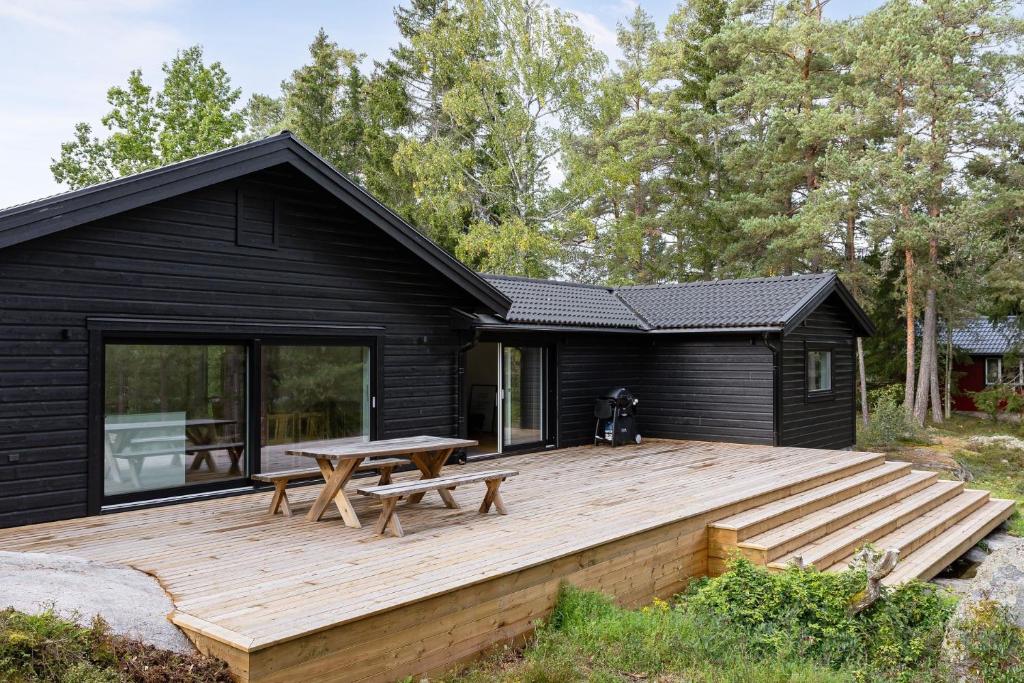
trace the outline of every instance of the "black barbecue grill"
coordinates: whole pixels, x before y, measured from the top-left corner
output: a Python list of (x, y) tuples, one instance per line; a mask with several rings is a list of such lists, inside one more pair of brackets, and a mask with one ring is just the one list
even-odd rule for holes
[(594, 439), (595, 444), (608, 443), (614, 446), (630, 443), (640, 444), (641, 437), (637, 430), (636, 419), (638, 399), (625, 387), (617, 387), (609, 390), (595, 401), (594, 415), (596, 420)]

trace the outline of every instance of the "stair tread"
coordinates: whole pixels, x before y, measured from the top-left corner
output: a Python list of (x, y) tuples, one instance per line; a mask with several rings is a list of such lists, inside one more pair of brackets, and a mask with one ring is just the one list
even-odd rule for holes
[[(738, 544), (744, 547), (769, 549), (799, 538), (844, 516), (848, 516), (892, 497), (894, 503), (916, 493), (915, 488), (925, 487), (929, 481), (937, 481), (937, 473), (933, 472), (912, 470), (909, 474), (818, 510), (752, 537)], [(864, 513), (862, 517), (873, 513), (869, 511)]]
[(989, 499), (988, 502), (959, 521), (940, 535), (917, 549), (899, 562), (893, 572), (883, 579), (883, 583), (892, 586), (914, 579), (929, 580), (966, 552), (1012, 514), (1016, 506), (1016, 500)]
[[(826, 567), (819, 566), (822, 560), (846, 548), (849, 544), (862, 545), (888, 533), (892, 529), (884, 530), (890, 524), (895, 523), (900, 526), (922, 515), (931, 509), (948, 502), (948, 498), (953, 497), (964, 487), (962, 482), (941, 480), (928, 487), (903, 499), (892, 505), (872, 513), (838, 530), (800, 547), (769, 565), (775, 567), (784, 567), (794, 556), (801, 556), (806, 564), (815, 564), (820, 570)], [(901, 518), (910, 517), (900, 523)]]
[(744, 511), (714, 522), (710, 526), (725, 529), (740, 530), (757, 525), (788, 512), (799, 511), (799, 509), (831, 496), (843, 493), (885, 477), (897, 475), (901, 471), (910, 472), (911, 464), (897, 461), (888, 461), (880, 465), (793, 495), (762, 505)]
[[(943, 521), (948, 520), (951, 513), (955, 514), (978, 504), (982, 505), (988, 501), (989, 495), (988, 491), (975, 490), (964, 490), (960, 495), (950, 501), (927, 512), (896, 530), (874, 541), (875, 545), (881, 549), (896, 549), (900, 551), (901, 557), (909, 557), (914, 551), (913, 544), (925, 534), (941, 525)], [(849, 557), (833, 566), (839, 571), (847, 566)], [(948, 524), (947, 528), (954, 526), (954, 524)]]

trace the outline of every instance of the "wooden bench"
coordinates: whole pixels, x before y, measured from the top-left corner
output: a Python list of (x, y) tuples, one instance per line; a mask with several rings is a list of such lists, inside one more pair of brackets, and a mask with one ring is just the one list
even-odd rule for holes
[[(383, 508), (375, 528), (376, 534), (383, 535), (389, 527), (395, 536), (400, 537), (404, 535), (395, 507), (400, 498), (434, 490), (441, 491), (450, 491), (461, 485), (474, 483), (482, 481), (486, 483), (486, 491), (479, 513), (487, 513), (493, 505), (499, 514), (506, 515), (507, 511), (499, 491), (499, 486), (506, 478), (518, 475), (516, 470), (493, 470), (473, 473), (451, 475), (406, 482), (356, 488), (359, 494), (378, 498), (382, 503)], [(447, 507), (452, 508), (460, 507), (450, 495), (443, 498)]]
[[(319, 468), (297, 468), (286, 470), (254, 474), (251, 478), (256, 481), (271, 483), (276, 487), (270, 504), (269, 511), (271, 515), (276, 514), (280, 509), (286, 517), (292, 515), (287, 498), (286, 489), (289, 482), (323, 478), (323, 474)], [(365, 460), (357, 467), (357, 471), (378, 470), (380, 475), (378, 485), (387, 485), (391, 483), (391, 475), (395, 468), (407, 464), (406, 460), (399, 458), (380, 458)]]

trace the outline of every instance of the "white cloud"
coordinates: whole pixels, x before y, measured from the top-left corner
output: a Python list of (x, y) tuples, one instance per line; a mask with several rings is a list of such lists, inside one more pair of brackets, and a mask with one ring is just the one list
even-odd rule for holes
[(590, 35), (596, 48), (606, 53), (613, 59), (620, 54), (617, 44), (617, 36), (616, 29), (607, 25), (596, 15), (586, 11), (573, 10), (583, 31)]
[(59, 142), (70, 138), (75, 123), (84, 120), (99, 128), (99, 118), (108, 110), (104, 92), (113, 84), (124, 82), (131, 68), (142, 68), (147, 82), (158, 82), (160, 65), (187, 43), (162, 15), (174, 7), (169, 0), (0, 0), (0, 142), (0, 207), (37, 198), (62, 189), (53, 180), (48, 167), (50, 158), (59, 152)]

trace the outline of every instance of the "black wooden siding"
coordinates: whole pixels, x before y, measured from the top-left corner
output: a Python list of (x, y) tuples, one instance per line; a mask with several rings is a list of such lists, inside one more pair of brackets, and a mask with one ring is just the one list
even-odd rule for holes
[(279, 199), (278, 249), (238, 246), (236, 228), (236, 182), (217, 185), (0, 251), (0, 527), (84, 515), (87, 510), (88, 317), (180, 317), (227, 324), (255, 320), (273, 323), (383, 327), (379, 438), (424, 434), (450, 435), (456, 432), (455, 365), (460, 338), (451, 328), (449, 308), (473, 306), (466, 296), (424, 263), (296, 172), (283, 167), (246, 178), (246, 191), (267, 193)]
[(642, 402), (642, 422), (645, 433), (663, 438), (690, 439), (772, 445), (774, 437), (773, 354), (756, 336), (702, 336), (660, 341), (648, 359)]
[[(846, 448), (855, 442), (855, 402), (854, 331), (849, 315), (834, 294), (808, 316), (802, 325), (783, 339), (782, 420), (781, 445), (830, 448)], [(806, 393), (806, 361), (805, 350), (808, 345), (832, 345), (832, 393), (824, 397), (808, 397)]]
[(594, 437), (593, 401), (603, 390), (620, 385), (629, 387), (639, 398), (639, 430), (646, 437), (772, 444), (774, 436), (773, 388), (773, 353), (754, 335), (691, 335), (673, 338), (623, 334), (609, 334), (598, 336), (566, 337), (559, 349), (560, 402), (559, 443), (564, 446), (588, 442)]

